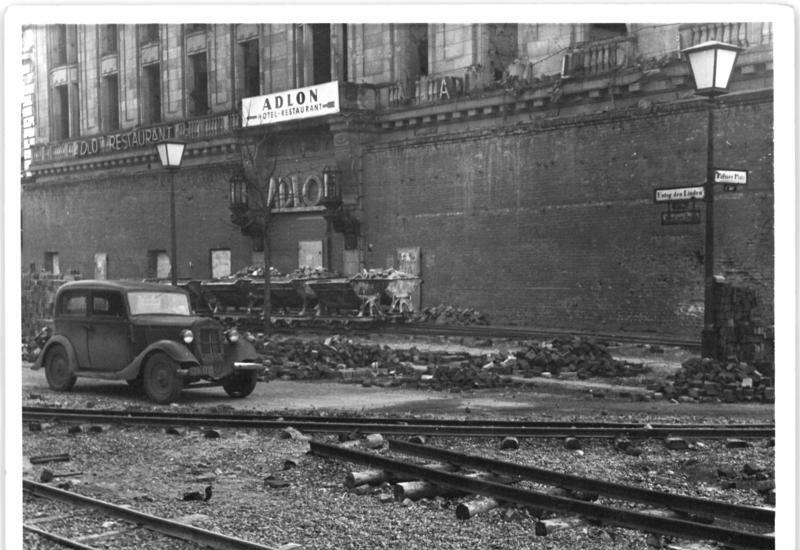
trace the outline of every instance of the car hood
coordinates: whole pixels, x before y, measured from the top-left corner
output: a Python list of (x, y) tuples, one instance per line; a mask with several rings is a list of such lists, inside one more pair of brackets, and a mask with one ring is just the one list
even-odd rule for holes
[(215, 321), (205, 317), (197, 316), (175, 315), (153, 314), (146, 315), (139, 315), (131, 317), (132, 324), (138, 327), (153, 328), (159, 327), (182, 328), (191, 328), (197, 324), (207, 325), (212, 324), (218, 325)]

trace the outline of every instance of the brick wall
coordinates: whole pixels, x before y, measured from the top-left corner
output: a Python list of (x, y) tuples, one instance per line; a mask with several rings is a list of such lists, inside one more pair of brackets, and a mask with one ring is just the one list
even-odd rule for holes
[[(43, 250), (58, 252), (62, 273), (78, 269), (86, 279), (94, 275), (93, 254), (100, 252), (108, 253), (108, 278), (127, 278), (142, 279), (146, 277), (148, 249), (170, 251), (169, 210), (169, 188), (167, 175), (159, 168), (146, 173), (108, 176), (102, 180), (90, 179), (57, 186), (53, 185), (28, 186), (22, 196), (22, 222), (23, 232), (22, 265), (26, 267), (35, 262), (39, 269), (43, 262)], [(228, 205), (230, 166), (209, 166), (201, 168), (182, 168), (175, 178), (176, 203), (177, 247), (180, 277), (206, 278), (210, 276), (210, 249), (231, 248), (233, 271), (250, 263), (251, 243), (230, 220)]]
[[(699, 337), (703, 308), (703, 225), (660, 226), (660, 214), (667, 206), (653, 204), (654, 188), (702, 185), (706, 172), (706, 117), (703, 109), (674, 106), (565, 119), (543, 119), (530, 125), (407, 139), (402, 145), (389, 141), (373, 146), (364, 158), (366, 241), (373, 246), (366, 254), (367, 267), (382, 265), (396, 247), (420, 245), (426, 306), (442, 302), (474, 307), (489, 314), (493, 321), (571, 328), (642, 331), (649, 330)], [(717, 271), (754, 287), (766, 319), (772, 319), (772, 173), (771, 101), (723, 107), (717, 115), (716, 167), (749, 169), (750, 177), (745, 193), (717, 194)]]

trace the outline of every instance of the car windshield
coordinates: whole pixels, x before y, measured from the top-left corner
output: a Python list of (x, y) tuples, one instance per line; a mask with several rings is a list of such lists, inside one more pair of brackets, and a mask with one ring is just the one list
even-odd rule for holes
[(140, 291), (128, 292), (128, 298), (131, 315), (155, 314), (191, 315), (189, 297), (181, 293), (170, 292)]

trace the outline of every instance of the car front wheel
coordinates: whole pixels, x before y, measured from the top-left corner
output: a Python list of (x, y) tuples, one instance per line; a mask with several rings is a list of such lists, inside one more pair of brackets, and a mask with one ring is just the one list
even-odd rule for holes
[(236, 398), (242, 398), (251, 394), (255, 389), (258, 379), (258, 373), (254, 371), (245, 371), (233, 374), (227, 377), (223, 383), (223, 388), (229, 396)]
[(60, 391), (68, 391), (73, 387), (76, 381), (76, 376), (71, 372), (66, 349), (60, 345), (55, 345), (48, 351), (45, 363), (45, 373), (48, 384), (52, 389)]
[(160, 352), (151, 356), (146, 362), (142, 379), (144, 390), (149, 399), (160, 404), (167, 404), (173, 402), (178, 398), (183, 386), (183, 380), (177, 375), (178, 366), (177, 362), (164, 353)]

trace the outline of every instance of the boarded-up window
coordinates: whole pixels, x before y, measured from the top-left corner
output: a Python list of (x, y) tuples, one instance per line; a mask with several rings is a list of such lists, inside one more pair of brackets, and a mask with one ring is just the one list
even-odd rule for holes
[(94, 256), (94, 278), (98, 280), (106, 280), (108, 277), (108, 255), (105, 253), (96, 253)]
[(298, 246), (298, 267), (308, 267), (310, 268), (323, 267), (323, 243), (320, 239), (319, 241), (299, 241)]
[(228, 276), (231, 274), (231, 253), (229, 249), (212, 249), (210, 252), (211, 276), (213, 278), (220, 278)]
[(168, 279), (170, 276), (171, 264), (170, 259), (166, 252), (162, 250), (149, 250), (147, 253), (147, 265), (146, 278), (151, 279)]

